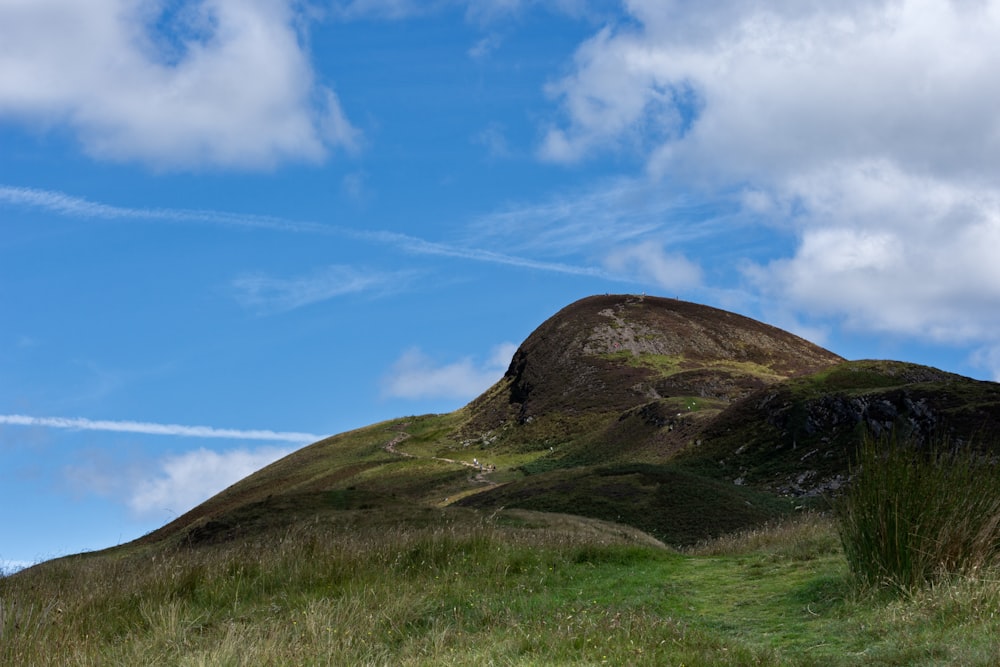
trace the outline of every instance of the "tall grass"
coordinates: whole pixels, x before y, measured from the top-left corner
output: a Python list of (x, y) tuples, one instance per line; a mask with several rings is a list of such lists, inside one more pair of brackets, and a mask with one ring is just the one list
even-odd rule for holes
[(984, 458), (972, 446), (952, 447), (944, 441), (922, 446), (903, 438), (870, 436), (863, 439), (852, 474), (851, 485), (839, 505), (840, 533), (843, 549), (853, 575), (865, 586), (910, 591), (955, 575), (970, 576), (1000, 564), (1000, 467)]
[(853, 594), (837, 544), (836, 527), (827, 517), (809, 516), (707, 545), (699, 555), (670, 551), (610, 525), (571, 517), (505, 511), (487, 516), (449, 510), (390, 517), (352, 510), (243, 540), (174, 549), (141, 547), (52, 561), (0, 580), (0, 665), (48, 666), (221, 665), (337, 665), (424, 667), (492, 664), (531, 667), (553, 665), (824, 666), (937, 664), (994, 665), (1000, 652), (1000, 582), (948, 581), (901, 598)]
[[(261, 665), (665, 664), (683, 638), (682, 654), (719, 655), (727, 644), (711, 635), (664, 617), (645, 605), (598, 601), (580, 580), (594, 572), (635, 566), (664, 567), (676, 555), (645, 540), (600, 530), (596, 523), (542, 518), (524, 512), (472, 520), (473, 514), (452, 512), (422, 526), (410, 521), (379, 523), (376, 517), (357, 513), (358, 522), (318, 523), (291, 527), (286, 533), (213, 546), (60, 559), (0, 580), (0, 665), (133, 665), (158, 664)], [(746, 655), (768, 654), (766, 650), (750, 647)]]

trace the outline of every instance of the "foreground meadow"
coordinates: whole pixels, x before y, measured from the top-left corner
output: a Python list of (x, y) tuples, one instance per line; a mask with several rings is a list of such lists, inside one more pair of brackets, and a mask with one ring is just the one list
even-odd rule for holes
[(168, 552), (121, 551), (53, 561), (0, 581), (0, 665), (508, 665), (989, 665), (1000, 659), (1000, 583), (987, 574), (942, 582), (909, 595), (863, 592), (849, 574), (833, 519), (810, 514), (777, 526), (710, 542), (680, 553), (602, 523), (521, 512), (476, 513), (450, 510), (394, 518), (347, 511), (247, 541), (177, 548)]

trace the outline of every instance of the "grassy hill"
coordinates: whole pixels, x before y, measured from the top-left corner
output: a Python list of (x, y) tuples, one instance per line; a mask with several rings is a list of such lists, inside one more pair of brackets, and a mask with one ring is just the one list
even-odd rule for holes
[[(730, 407), (760, 390), (843, 361), (840, 357), (776, 328), (724, 311), (672, 299), (610, 295), (587, 298), (568, 306), (540, 326), (518, 349), (504, 378), (466, 407), (451, 414), (407, 417), (336, 436), (303, 449), (253, 475), (143, 539), (142, 543), (197, 541), (253, 532), (274, 516), (419, 505), (433, 508), (454, 504), (485, 509), (504, 506), (574, 513), (636, 526), (674, 544), (685, 544), (778, 517), (794, 505), (789, 501), (676, 467), (671, 461), (699, 441), (701, 433)], [(695, 498), (713, 499), (693, 505)]]
[(834, 664), (908, 664), (917, 645), (930, 661), (972, 664), (996, 653), (996, 621), (977, 615), (997, 591), (967, 592), (935, 639), (914, 639), (941, 599), (910, 600), (894, 622), (875, 619), (897, 602), (854, 599), (832, 521), (802, 512), (822, 508), (849, 482), (855, 449), (863, 433), (901, 433), (917, 442), (945, 439), (956, 447), (988, 446), (1000, 420), (1000, 386), (902, 362), (846, 360), (791, 334), (739, 315), (678, 300), (634, 295), (604, 295), (576, 301), (545, 322), (522, 343), (502, 380), (454, 414), (403, 417), (321, 440), (253, 474), (161, 528), (125, 546), (45, 563), (0, 581), (0, 664), (141, 664), (150, 655), (159, 664)]
[(634, 526), (676, 547), (776, 519), (804, 505), (811, 507), (846, 484), (851, 455), (861, 434), (896, 429), (925, 438), (945, 436), (961, 444), (1000, 425), (1000, 386), (902, 362), (847, 360), (783, 331), (732, 313), (672, 299), (627, 295), (584, 298), (551, 317), (522, 343), (503, 379), (466, 407), (451, 414), (406, 417), (338, 435), (302, 449), (251, 476), (141, 540), (142, 544), (213, 539), (253, 532), (269, 521), (354, 509), (460, 505), (485, 511), (501, 507), (572, 513)]

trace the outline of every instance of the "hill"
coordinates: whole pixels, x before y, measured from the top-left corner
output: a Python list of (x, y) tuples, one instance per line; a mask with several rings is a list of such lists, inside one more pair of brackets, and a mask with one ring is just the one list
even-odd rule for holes
[(678, 300), (636, 295), (605, 295), (581, 299), (544, 321), (519, 347), (503, 379), (456, 413), (402, 418), (328, 438), (296, 452), (249, 477), (141, 540), (141, 544), (214, 542), (327, 513), (349, 510), (392, 512), (400, 508), (461, 506), (490, 511), (503, 507), (580, 515), (634, 526), (670, 544), (684, 545), (774, 519), (836, 490), (846, 482), (851, 453), (862, 432), (901, 429), (926, 437), (942, 434), (962, 444), (1000, 425), (1000, 386), (902, 362), (848, 360), (785, 331), (730, 312)]

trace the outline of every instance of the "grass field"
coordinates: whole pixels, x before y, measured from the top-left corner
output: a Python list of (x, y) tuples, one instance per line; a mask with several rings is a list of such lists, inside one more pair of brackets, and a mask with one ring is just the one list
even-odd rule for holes
[(144, 548), (53, 561), (0, 581), (0, 664), (21, 665), (856, 665), (989, 665), (1000, 659), (1000, 580), (987, 574), (945, 582), (903, 597), (860, 591), (851, 580), (832, 519), (809, 514), (777, 526), (704, 543), (682, 552), (667, 549), (626, 528), (574, 517), (505, 511), (486, 514), (453, 508), (395, 514), (346, 511), (249, 540), (156, 554)]

